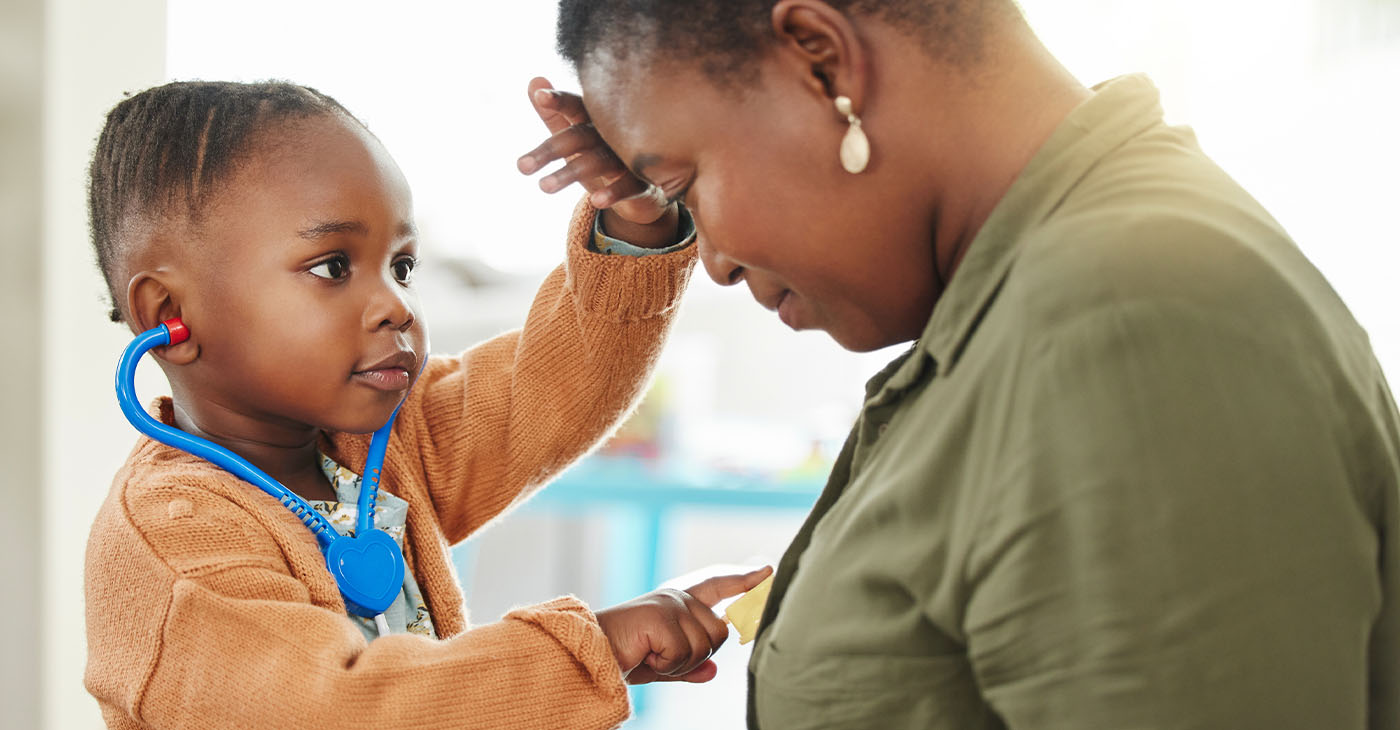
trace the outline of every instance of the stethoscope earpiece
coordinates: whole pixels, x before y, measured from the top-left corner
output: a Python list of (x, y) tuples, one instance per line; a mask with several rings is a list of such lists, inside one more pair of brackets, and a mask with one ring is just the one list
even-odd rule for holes
[(137, 401), (134, 380), (136, 367), (142, 357), (153, 348), (180, 344), (190, 337), (190, 329), (178, 318), (172, 318), (136, 336), (123, 352), (117, 367), (116, 388), (119, 404), (125, 416), (138, 431), (155, 440), (204, 459), (258, 487), (278, 500), (310, 529), (324, 552), (328, 569), (335, 580), (350, 612), (366, 618), (377, 618), (390, 606), (402, 588), (405, 572), (405, 562), (399, 546), (386, 532), (373, 527), (375, 500), (388, 440), (399, 408), (372, 437), (359, 493), (357, 531), (354, 537), (340, 535), (329, 522), (307, 502), (247, 460), (224, 447), (167, 425), (150, 416)]
[(180, 318), (176, 317), (163, 321), (160, 325), (166, 328), (169, 336), (167, 346), (172, 346), (180, 344), (189, 339), (190, 333), (189, 329)]

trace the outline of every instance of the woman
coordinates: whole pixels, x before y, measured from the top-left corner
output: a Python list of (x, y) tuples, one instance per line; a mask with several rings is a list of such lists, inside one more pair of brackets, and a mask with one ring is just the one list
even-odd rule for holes
[(819, 328), (852, 351), (915, 342), (868, 385), (868, 398), (824, 493), (780, 565), (751, 664), (751, 728), (1400, 728), (1400, 512), (1400, 419), (1364, 332), (1278, 224), (1199, 150), (1189, 129), (1166, 127), (1151, 82), (1132, 76), (1085, 89), (1043, 49), (1011, 0), (805, 0), (662, 3), (562, 0), (558, 44), (578, 70), (586, 99), (543, 91), (574, 124), (521, 162), (528, 172), (582, 149), (599, 134), (616, 154), (574, 156), (545, 189), (592, 177), (616, 180), (602, 205), (646, 190), (685, 202), (697, 224), (701, 259), (716, 282), (746, 285), (793, 329)]

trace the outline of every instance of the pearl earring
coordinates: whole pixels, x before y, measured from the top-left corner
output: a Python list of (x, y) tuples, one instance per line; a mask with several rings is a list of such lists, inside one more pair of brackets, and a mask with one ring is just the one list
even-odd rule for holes
[(840, 157), (843, 168), (849, 173), (858, 174), (866, 169), (870, 156), (870, 143), (863, 130), (860, 118), (854, 114), (851, 100), (845, 96), (837, 96), (834, 101), (837, 111), (848, 119), (849, 126), (840, 146)]

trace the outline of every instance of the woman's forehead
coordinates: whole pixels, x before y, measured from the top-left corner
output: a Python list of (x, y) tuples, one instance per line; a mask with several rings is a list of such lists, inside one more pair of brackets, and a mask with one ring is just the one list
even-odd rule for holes
[(655, 63), (637, 63), (634, 56), (629, 63), (608, 65), (604, 60), (585, 64), (580, 71), (584, 102), (595, 128), (629, 167), (637, 172), (640, 164), (665, 161), (682, 148), (692, 148), (717, 133), (723, 133), (726, 120), (732, 120), (742, 99), (721, 89), (698, 67), (674, 60)]

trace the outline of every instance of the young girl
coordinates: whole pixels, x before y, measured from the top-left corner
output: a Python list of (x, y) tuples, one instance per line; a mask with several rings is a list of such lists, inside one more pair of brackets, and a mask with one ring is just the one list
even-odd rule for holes
[[(118, 475), (89, 537), (86, 579), (89, 662), (85, 680), (110, 727), (311, 727), (327, 721), (382, 728), (612, 727), (628, 715), (624, 681), (708, 680), (715, 671), (708, 657), (728, 633), (708, 606), (757, 584), (765, 572), (711, 579), (685, 592), (659, 592), (596, 614), (570, 596), (512, 612), (499, 622), (470, 629), (446, 550), (525, 497), (607, 434), (640, 394), (694, 262), (691, 227), (676, 207), (644, 195), (603, 214), (581, 203), (569, 230), (566, 262), (543, 283), (525, 326), (452, 357), (427, 357), (427, 331), (412, 284), (417, 248), (408, 184), (382, 145), (336, 101), (311, 89), (289, 84), (174, 83), (136, 94), (111, 111), (91, 165), (90, 211), (95, 248), (114, 301), (113, 317), (139, 332), (177, 316), (190, 328), (189, 340), (154, 351), (174, 393), (156, 403), (154, 414), (165, 423), (233, 450), (312, 503), (348, 533), (371, 433), (402, 403), (385, 462), (376, 522), (400, 544), (407, 566), (402, 590), (385, 614), (389, 635), (348, 611), (312, 534), (275, 499), (199, 458), (142, 437)], [(575, 150), (599, 161), (586, 183), (596, 202), (637, 185), (595, 137)], [(570, 122), (538, 107), (552, 131), (577, 139)]]

